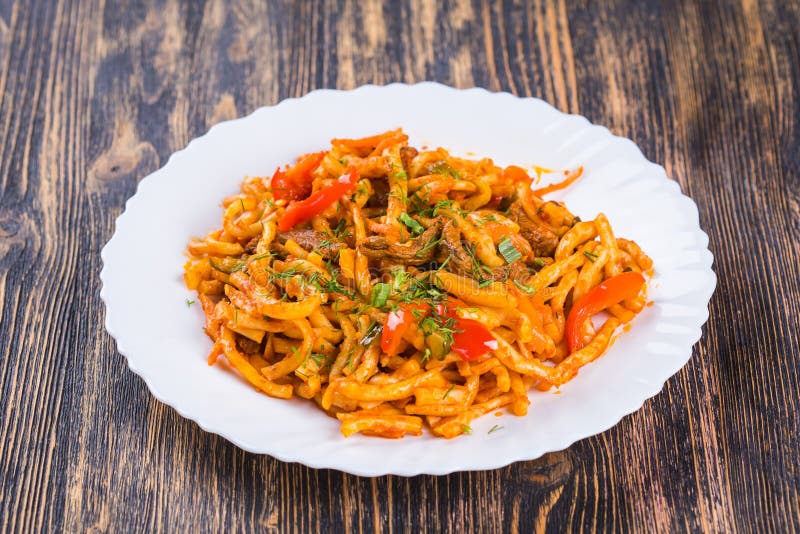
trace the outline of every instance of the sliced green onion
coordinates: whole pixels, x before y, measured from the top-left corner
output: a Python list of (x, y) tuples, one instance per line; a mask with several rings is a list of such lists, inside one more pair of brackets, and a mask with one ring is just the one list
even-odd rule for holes
[(404, 211), (399, 217), (400, 222), (402, 222), (405, 226), (409, 228), (413, 235), (419, 235), (423, 233), (424, 229), (422, 225), (417, 221), (410, 216)]
[(386, 303), (390, 294), (391, 290), (391, 285), (387, 283), (377, 283), (372, 289), (370, 304), (375, 307), (379, 308), (383, 307)]
[(536, 288), (520, 282), (516, 280), (513, 280), (514, 284), (520, 289), (529, 295), (531, 295), (535, 293), (536, 292)]
[(498, 249), (500, 253), (505, 259), (509, 264), (523, 257), (522, 255), (507, 236), (498, 244)]

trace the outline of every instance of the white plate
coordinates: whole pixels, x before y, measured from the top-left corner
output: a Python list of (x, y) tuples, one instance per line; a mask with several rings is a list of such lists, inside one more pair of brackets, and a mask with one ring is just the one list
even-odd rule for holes
[[(497, 468), (515, 461), (533, 459), (609, 428), (661, 390), (664, 382), (685, 364), (708, 316), (707, 305), (716, 283), (706, 234), (700, 229), (696, 205), (666, 176), (663, 168), (646, 160), (635, 144), (579, 116), (563, 114), (541, 100), (476, 89), (458, 90), (431, 82), (414, 85), (364, 86), (352, 91), (320, 90), (261, 109), (244, 118), (218, 124), (171, 157), (166, 165), (143, 180), (116, 223), (116, 232), (102, 252), (102, 298), (106, 305), (106, 327), (132, 370), (143, 378), (154, 396), (210, 432), (217, 433), (246, 450), (319, 468), (331, 468), (366, 476), (433, 474)], [(487, 415), (473, 422), (473, 434), (450, 440), (425, 436), (391, 440), (358, 436), (342, 438), (337, 420), (328, 417), (307, 400), (276, 400), (259, 393), (223, 366), (208, 367), (204, 359), (212, 346), (202, 330), (203, 316), (199, 305), (187, 307), (186, 298), (194, 298), (181, 282), (185, 245), (191, 236), (203, 235), (221, 224), (221, 198), (236, 192), (245, 175), (266, 175), (301, 154), (326, 148), (331, 138), (368, 135), (400, 126), (407, 130), (412, 146), (442, 146), (458, 153), (493, 157), (498, 164), (538, 165), (559, 170), (584, 165), (586, 175), (561, 197), (573, 212), (587, 220), (604, 211), (618, 235), (636, 240), (656, 263), (649, 297), (655, 304), (645, 309), (603, 357), (586, 367), (557, 394), (531, 392), (532, 405), (526, 417)], [(503, 428), (489, 434), (495, 424)]]

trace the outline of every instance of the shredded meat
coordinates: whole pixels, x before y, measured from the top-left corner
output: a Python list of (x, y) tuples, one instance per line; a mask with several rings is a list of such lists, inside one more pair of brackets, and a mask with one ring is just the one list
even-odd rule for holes
[(412, 147), (402, 147), (400, 150), (400, 157), (406, 172), (409, 171), (412, 160), (418, 155), (418, 150)]
[(291, 230), (278, 233), (276, 237), (280, 243), (284, 243), (288, 240), (292, 240), (298, 243), (304, 249), (310, 251), (315, 251), (327, 259), (334, 258), (339, 251), (344, 245), (342, 242), (330, 239), (325, 233), (307, 229)]
[(442, 231), (442, 239), (439, 245), (439, 254), (437, 258), (440, 263), (447, 261), (447, 269), (459, 275), (488, 280), (498, 281), (515, 280), (524, 283), (531, 274), (528, 268), (520, 260), (511, 264), (493, 268), (489, 270), (482, 269), (474, 263), (472, 257), (465, 248), (459, 230), (452, 221), (448, 221)]
[(515, 202), (510, 206), (509, 218), (517, 223), (520, 227), (520, 234), (529, 242), (536, 257), (552, 257), (554, 253), (559, 240), (558, 236), (549, 229), (534, 222), (527, 215), (519, 202)]
[(456, 227), (454, 221), (448, 221), (444, 226), (442, 232), (442, 239), (439, 244), (440, 254), (437, 260), (441, 263), (448, 261), (447, 267), (450, 271), (461, 275), (472, 276), (473, 264), (471, 257), (464, 248), (462, 243), (460, 230)]
[(386, 208), (388, 201), (389, 186), (385, 180), (375, 180), (371, 182), (373, 193), (368, 200), (366, 206), (371, 207)]
[(430, 246), (438, 237), (442, 227), (442, 222), (436, 218), (430, 225), (419, 237), (402, 244), (391, 243), (383, 236), (371, 236), (362, 243), (361, 250), (369, 259), (387, 259), (399, 261), (407, 265), (419, 266), (429, 263), (435, 254), (436, 246)]
[(261, 345), (258, 343), (250, 339), (240, 335), (236, 335), (236, 343), (240, 351), (244, 353), (249, 355), (259, 353), (261, 350)]

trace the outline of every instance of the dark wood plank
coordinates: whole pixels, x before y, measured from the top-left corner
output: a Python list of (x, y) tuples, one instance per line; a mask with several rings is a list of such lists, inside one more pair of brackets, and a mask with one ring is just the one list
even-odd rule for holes
[[(800, 334), (800, 60), (800, 4), (784, 0), (646, 2), (477, 1), (353, 2), (102, 0), (6, 1), (0, 2), (0, 461), (0, 523), (5, 531), (222, 531), (498, 531), (625, 530), (788, 531), (800, 529), (800, 419), (798, 413)], [(412, 82), (428, 79), (463, 87), (476, 85), (544, 99), (563, 110), (581, 114), (634, 141), (696, 200), (714, 252), (719, 285), (710, 307), (711, 317), (691, 362), (665, 385), (663, 392), (609, 431), (542, 458), (483, 473), (366, 479), (326, 470), (319, 471), (246, 453), (202, 430), (152, 398), (141, 380), (130, 372), (102, 327), (104, 312), (98, 296), (99, 251), (113, 233), (113, 222), (141, 179), (212, 124), (320, 87), (351, 88), (365, 83)]]

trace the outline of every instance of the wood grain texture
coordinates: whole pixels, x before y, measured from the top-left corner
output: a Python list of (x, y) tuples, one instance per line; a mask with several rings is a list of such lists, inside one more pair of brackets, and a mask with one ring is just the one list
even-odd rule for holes
[[(800, 363), (800, 4), (791, 0), (546, 2), (448, 0), (443, 2), (185, 0), (1, 1), (0, 9), (0, 515), (3, 531), (341, 531), (436, 532), (581, 530), (755, 532), (800, 530)], [(711, 318), (689, 364), (666, 384), (662, 393), (610, 430), (543, 458), (484, 473), (367, 479), (285, 463), (244, 452), (159, 404), (127, 366), (102, 326), (105, 314), (99, 298), (100, 249), (113, 233), (113, 223), (140, 180), (211, 125), (320, 87), (351, 88), (361, 84), (434, 80), (460, 87), (478, 86), (538, 97), (635, 140), (649, 159), (660, 162), (698, 204), (702, 227), (709, 232), (719, 284), (710, 306)]]

